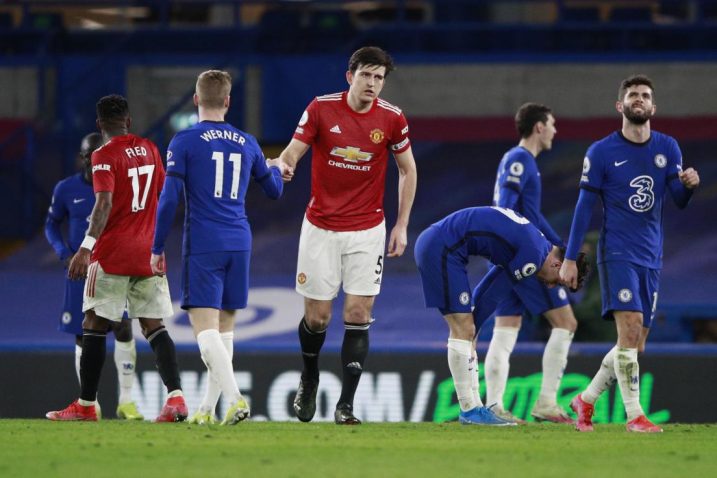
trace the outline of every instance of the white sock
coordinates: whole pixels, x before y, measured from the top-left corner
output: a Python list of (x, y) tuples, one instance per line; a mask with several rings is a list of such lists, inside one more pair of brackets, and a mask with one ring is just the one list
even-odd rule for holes
[(132, 339), (128, 342), (122, 342), (115, 340), (114, 356), (114, 360), (118, 375), (119, 389), (119, 395), (118, 402), (120, 405), (132, 401), (132, 389), (135, 377), (136, 355), (135, 341)]
[[(205, 413), (215, 414), (215, 410), (221, 391), (217, 380), (209, 373), (207, 380), (207, 386), (205, 394), (199, 407), (199, 410)], [(234, 339), (234, 332), (232, 331), (220, 333), (221, 340), (231, 362), (233, 357)]]
[(610, 388), (616, 379), (614, 364), (614, 357), (617, 347), (616, 345), (604, 357), (600, 368), (594, 377), (586, 390), (582, 392), (581, 397), (586, 403), (594, 404), (602, 393), (606, 390)]
[(509, 373), (510, 364), (509, 360), (517, 339), (519, 328), (509, 327), (495, 327), (493, 333), (486, 357), (484, 368), (486, 384), (486, 403), (490, 406), (495, 404), (502, 409), (504, 408), (504, 393)]
[(82, 347), (79, 345), (75, 345), (75, 368), (77, 377), (81, 387), (80, 368), (80, 364), (82, 352)]
[(232, 363), (225, 348), (218, 330), (214, 329), (201, 331), (197, 336), (197, 340), (203, 361), (207, 367), (210, 376), (209, 378), (217, 381), (220, 390), (231, 403), (235, 403), (241, 396), (235, 380)]
[(542, 368), (543, 374), (541, 388), (538, 401), (544, 404), (553, 404), (557, 403), (557, 393), (568, 359), (568, 354), (574, 334), (570, 330), (559, 328), (553, 328), (549, 339), (545, 347), (542, 362)]
[(477, 407), (482, 407), (483, 405), (476, 393), (471, 392), (474, 381), (472, 374), (475, 374), (475, 364), (472, 357), (473, 341), (454, 339), (448, 339), (448, 363), (453, 379), (457, 397), (461, 410), (465, 412)]
[(615, 354), (614, 366), (615, 372), (622, 396), (628, 422), (644, 414), (639, 402), (640, 396), (639, 373), (639, 366), (637, 358), (638, 352), (636, 348), (622, 348), (618, 347)]
[(471, 385), (471, 391), (473, 394), (473, 398), (476, 403), (481, 403), (480, 393), (479, 374), (479, 369), (477, 353), (473, 344), (471, 347), (471, 358), (475, 366), (474, 370), (471, 376), (472, 380)]

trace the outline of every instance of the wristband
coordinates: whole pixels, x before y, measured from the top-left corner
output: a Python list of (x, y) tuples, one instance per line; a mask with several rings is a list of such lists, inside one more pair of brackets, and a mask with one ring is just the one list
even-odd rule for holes
[(80, 246), (82, 248), (89, 249), (87, 250), (92, 251), (96, 242), (96, 240), (93, 236), (86, 235), (83, 240)]

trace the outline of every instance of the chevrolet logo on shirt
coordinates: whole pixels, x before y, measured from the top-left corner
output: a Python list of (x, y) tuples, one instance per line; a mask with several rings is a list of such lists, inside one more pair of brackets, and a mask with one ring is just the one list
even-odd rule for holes
[(363, 152), (359, 148), (348, 146), (344, 148), (338, 147), (334, 147), (330, 153), (332, 155), (340, 157), (347, 161), (351, 162), (356, 163), (360, 161), (368, 161), (373, 157), (372, 153)]

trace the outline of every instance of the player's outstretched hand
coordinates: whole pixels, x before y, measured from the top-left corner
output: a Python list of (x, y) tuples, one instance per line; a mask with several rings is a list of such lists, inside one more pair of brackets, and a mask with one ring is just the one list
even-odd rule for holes
[(572, 289), (577, 289), (578, 283), (578, 272), (576, 262), (572, 260), (565, 259), (562, 264), (560, 269), (559, 274), (561, 285), (568, 287)]
[(155, 254), (151, 254), (150, 262), (150, 266), (153, 274), (160, 276), (166, 274), (166, 261), (164, 251), (159, 255)]
[(68, 270), (68, 277), (73, 280), (81, 280), (86, 278), (91, 255), (91, 251), (85, 248), (81, 247), (75, 255), (71, 258)]
[(292, 180), (294, 173), (294, 168), (290, 166), (283, 161), (279, 158), (267, 158), (266, 161), (267, 166), (271, 167), (274, 166), (279, 168), (281, 172), (283, 182), (289, 182)]
[(401, 256), (404, 252), (407, 246), (407, 231), (406, 227), (397, 224), (392, 230), (390, 234), (387, 257), (397, 257)]
[(679, 173), (679, 178), (682, 183), (686, 188), (690, 189), (694, 189), (699, 186), (700, 182), (699, 176), (696, 170), (691, 167)]

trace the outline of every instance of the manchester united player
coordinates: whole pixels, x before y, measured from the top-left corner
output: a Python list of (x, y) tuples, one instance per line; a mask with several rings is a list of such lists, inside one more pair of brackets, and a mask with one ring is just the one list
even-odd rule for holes
[(47, 419), (97, 421), (94, 404), (105, 355), (106, 335), (111, 320), (120, 320), (126, 306), (129, 317), (139, 319), (144, 334), (156, 355), (158, 370), (168, 391), (168, 399), (156, 421), (183, 421), (187, 415), (187, 408), (182, 395), (174, 345), (161, 319), (173, 314), (166, 277), (153, 275), (149, 262), (158, 198), (165, 174), (158, 148), (150, 141), (128, 133), (130, 119), (127, 101), (117, 94), (100, 98), (97, 104), (97, 124), (103, 135), (104, 145), (92, 154), (93, 185), (96, 199), (86, 236), (71, 261), (68, 274), (71, 279), (79, 280), (87, 277), (84, 293), (83, 308), (85, 315), (83, 323), (82, 354), (80, 363), (81, 397), (63, 410), (46, 413)]
[(312, 147), (312, 190), (301, 231), (297, 267), (296, 290), (305, 297), (304, 315), (298, 328), (304, 367), (293, 407), (300, 421), (308, 422), (314, 417), (319, 379), (318, 358), (331, 317), (332, 300), (336, 297), (342, 282), (345, 295), (343, 317), (345, 328), (341, 357), (343, 368), (342, 392), (335, 412), (335, 423), (340, 424), (361, 424), (353, 413), (353, 401), (369, 346), (368, 332), (375, 296), (379, 293), (384, 263), (385, 231), (383, 200), (389, 151), (393, 153), (399, 170), (399, 196), (397, 221), (390, 234), (387, 256), (392, 258), (402, 255), (407, 245), (407, 226), (416, 188), (417, 174), (409, 139), (406, 119), (399, 108), (379, 98), (387, 76), (394, 68), (392, 58), (379, 47), (363, 47), (352, 54), (346, 74), (349, 90), (315, 98), (303, 113), (292, 139), (279, 158), (289, 166), (283, 178), (290, 180), (295, 166), (308, 149)]
[[(72, 256), (79, 248), (87, 228), (90, 216), (95, 200), (92, 183), (91, 153), (102, 145), (102, 136), (98, 133), (90, 133), (82, 139), (78, 156), (81, 168), (80, 172), (61, 181), (55, 187), (45, 226), (45, 235), (62, 262), (67, 266)], [(111, 323), (115, 337), (114, 360), (117, 370), (120, 390), (116, 417), (123, 419), (138, 420), (143, 419), (131, 397), (131, 393), (135, 375), (136, 350), (130, 320), (123, 320)], [(75, 366), (78, 380), (80, 376), (80, 360), (82, 349), (82, 310), (83, 292), (85, 281), (77, 281), (66, 278), (65, 289), (65, 300), (59, 330), (75, 335)], [(61, 225), (66, 219), (68, 223), (68, 231), (67, 238), (63, 237)], [(101, 414), (99, 404), (96, 403), (98, 418)]]

